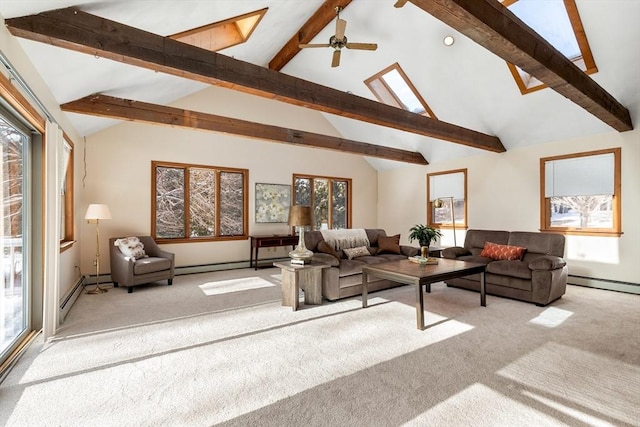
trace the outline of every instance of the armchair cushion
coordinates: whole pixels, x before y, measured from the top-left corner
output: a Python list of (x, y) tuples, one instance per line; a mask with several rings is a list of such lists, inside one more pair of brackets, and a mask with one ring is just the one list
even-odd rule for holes
[(134, 268), (134, 274), (137, 275), (151, 273), (171, 269), (171, 262), (169, 259), (156, 257), (146, 257), (148, 258), (139, 259), (135, 261)]
[(138, 237), (127, 237), (125, 238), (116, 239), (114, 243), (125, 256), (130, 258), (134, 261), (138, 259), (144, 258), (146, 255), (143, 244)]

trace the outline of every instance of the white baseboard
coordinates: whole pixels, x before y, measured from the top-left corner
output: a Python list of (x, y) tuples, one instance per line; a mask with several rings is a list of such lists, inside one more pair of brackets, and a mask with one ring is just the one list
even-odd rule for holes
[(61, 323), (64, 321), (71, 308), (79, 296), (82, 292), (84, 288), (85, 277), (80, 277), (70, 291), (62, 298), (60, 302), (60, 306), (59, 319)]
[(635, 294), (640, 294), (640, 284), (628, 282), (605, 279), (595, 278), (580, 276), (569, 275), (568, 280), (568, 284), (595, 288)]

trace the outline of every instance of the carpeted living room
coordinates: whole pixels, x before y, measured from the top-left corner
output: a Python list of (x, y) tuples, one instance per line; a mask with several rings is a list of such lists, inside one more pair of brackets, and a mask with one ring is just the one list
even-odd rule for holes
[(640, 131), (634, 126), (640, 122), (640, 0), (68, 0), (0, 0), (0, 226), (3, 249), (0, 279), (0, 426), (486, 426), (640, 426)]
[(45, 344), (41, 339), (30, 348), (0, 387), (0, 425), (170, 425), (281, 426), (285, 425), (346, 426), (437, 425), (638, 426), (640, 382), (638, 340), (640, 317), (639, 296), (569, 285), (566, 295), (548, 308), (489, 295), (486, 308), (479, 305), (477, 293), (436, 283), (426, 299), (426, 331), (415, 329), (415, 294), (409, 285), (371, 294), (369, 309), (362, 309), (360, 297), (302, 307), (297, 312), (280, 305), (280, 269), (270, 268), (258, 270), (244, 269), (177, 276), (172, 287), (150, 283), (131, 295), (111, 289), (99, 298), (89, 295), (79, 299), (55, 338)]

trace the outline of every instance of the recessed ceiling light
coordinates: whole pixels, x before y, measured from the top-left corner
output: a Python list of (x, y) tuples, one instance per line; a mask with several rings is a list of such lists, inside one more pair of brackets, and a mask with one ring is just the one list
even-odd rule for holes
[(447, 35), (448, 36), (444, 37), (443, 42), (446, 46), (450, 46), (454, 44), (455, 40), (454, 40), (453, 36)]

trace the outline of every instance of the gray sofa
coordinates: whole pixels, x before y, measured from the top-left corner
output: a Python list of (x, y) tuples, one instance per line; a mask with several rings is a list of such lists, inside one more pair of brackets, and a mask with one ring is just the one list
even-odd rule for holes
[[(403, 259), (418, 254), (419, 249), (411, 246), (399, 245), (399, 253), (394, 253), (387, 251), (380, 252), (378, 243), (379, 237), (387, 237), (385, 230), (379, 229), (365, 229), (370, 245), (369, 250), (370, 254), (349, 260), (343, 251), (337, 251), (333, 254), (320, 251), (318, 246), (325, 241), (320, 231), (305, 232), (305, 244), (308, 249), (314, 252), (313, 260), (323, 262), (331, 265), (331, 267), (323, 270), (322, 293), (323, 297), (329, 300), (334, 300), (362, 294), (362, 266)], [(403, 285), (398, 283), (385, 280), (376, 280), (368, 283), (368, 291), (371, 292)]]
[[(559, 298), (565, 293), (568, 271), (564, 257), (565, 238), (562, 234), (535, 232), (518, 232), (483, 230), (467, 230), (464, 247), (454, 247), (443, 250), (443, 258), (482, 263), (487, 264), (485, 277), (487, 293), (534, 303), (540, 306), (544, 306)], [(498, 260), (480, 255), (486, 242), (527, 248), (521, 260)], [(458, 287), (478, 291), (480, 287), (479, 274), (445, 281), (448, 286)]]

